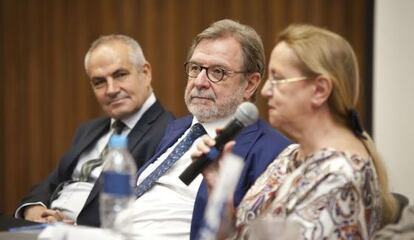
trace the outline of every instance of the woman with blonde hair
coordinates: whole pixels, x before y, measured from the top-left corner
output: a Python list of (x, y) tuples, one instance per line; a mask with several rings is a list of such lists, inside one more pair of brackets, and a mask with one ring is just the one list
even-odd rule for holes
[[(360, 84), (358, 66), (354, 51), (348, 42), (340, 36), (330, 31), (310, 25), (292, 25), (279, 34), (278, 41), (271, 54), (268, 70), (268, 78), (261, 92), (262, 96), (267, 99), (270, 124), (296, 143), (288, 147), (269, 165), (267, 169), (249, 190), (236, 210), (236, 225), (232, 237), (239, 239), (248, 239), (251, 220), (264, 216), (284, 219), (288, 222), (293, 222), (300, 227), (300, 234), (303, 239), (368, 239), (382, 226), (394, 220), (396, 213), (396, 204), (388, 189), (386, 172), (371, 138), (362, 128), (356, 110)], [(193, 154), (194, 159), (208, 151), (215, 141), (206, 136), (198, 146), (198, 151)], [(232, 149), (232, 142), (225, 146), (224, 155)], [(214, 189), (214, 182), (210, 181), (208, 185)], [(211, 168), (206, 171), (217, 171)]]

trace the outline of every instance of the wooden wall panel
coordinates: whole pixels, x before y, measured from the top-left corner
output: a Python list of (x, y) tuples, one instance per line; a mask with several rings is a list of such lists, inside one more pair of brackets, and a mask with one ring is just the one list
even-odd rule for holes
[[(357, 53), (366, 87), (360, 109), (365, 120), (369, 125), (370, 121), (371, 52), (367, 46), (371, 46), (372, 22), (372, 0), (221, 0), (18, 0), (0, 0), (0, 76), (1, 86), (0, 115), (0, 211), (11, 213), (21, 198), (32, 185), (44, 179), (57, 163), (58, 159), (69, 146), (76, 127), (82, 122), (102, 114), (90, 88), (83, 66), (83, 57), (91, 42), (102, 34), (121, 33), (132, 36), (140, 42), (149, 61), (153, 68), (153, 86), (156, 94), (164, 105), (178, 116), (182, 116), (187, 113), (183, 98), (186, 79), (183, 68), (188, 49), (194, 36), (214, 21), (224, 18), (231, 18), (254, 27), (262, 35), (267, 58), (274, 44), (276, 33), (292, 22), (310, 23), (326, 27), (343, 35), (350, 41)], [(258, 103), (262, 116), (266, 118), (264, 101), (259, 98)]]
[[(5, 136), (3, 127), (4, 125), (3, 116), (4, 110), (3, 105), (1, 99), (0, 102), (0, 127), (0, 141), (0, 213), (4, 212), (5, 192), (4, 186), (5, 178), (4, 174), (5, 176), (4, 151), (4, 146), (2, 136)], [(1, 1), (0, 4), (0, 82), (3, 82), (2, 78), (4, 75), (4, 60), (3, 58), (4, 54), (3, 50), (4, 28), (4, 24), (3, 22), (4, 16), (5, 18), (3, 9), (4, 5)]]

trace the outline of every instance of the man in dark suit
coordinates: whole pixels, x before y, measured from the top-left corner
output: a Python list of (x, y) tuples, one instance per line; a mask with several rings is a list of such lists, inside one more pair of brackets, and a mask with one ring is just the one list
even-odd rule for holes
[[(137, 186), (137, 198), (131, 211), (131, 217), (133, 224), (132, 231), (136, 238), (143, 239), (189, 239), (191, 229), (191, 238), (195, 237), (202, 221), (204, 209), (207, 201), (207, 189), (201, 174), (187, 187), (178, 177), (191, 162), (190, 154), (193, 150), (194, 145), (177, 159), (175, 156), (182, 148), (181, 144), (200, 124), (211, 137), (216, 137), (216, 128), (223, 128), (227, 122), (231, 119), (239, 104), (245, 101), (254, 101), (256, 91), (263, 77), (265, 69), (265, 60), (262, 42), (257, 33), (249, 27), (230, 20), (222, 20), (215, 23), (201, 33), (196, 37), (190, 50), (185, 68), (188, 78), (187, 86), (185, 92), (185, 101), (188, 109), (192, 115), (178, 119), (170, 124), (157, 152), (139, 171), (139, 176)], [(266, 167), (290, 142), (262, 120), (258, 121), (244, 129), (236, 139), (234, 152), (244, 159), (245, 165), (234, 196), (234, 204), (237, 206), (246, 192)], [(177, 160), (170, 167), (168, 163), (172, 158)]]
[(100, 105), (108, 116), (92, 120), (80, 126), (77, 130), (71, 147), (62, 157), (58, 165), (45, 181), (38, 185), (24, 198), (16, 212), (16, 217), (23, 217), (28, 220), (40, 222), (48, 222), (57, 221), (76, 222), (80, 224), (99, 225), (99, 208), (98, 195), (101, 187), (98, 183), (102, 165), (92, 168), (88, 171), (83, 170), (92, 160), (101, 159), (110, 137), (115, 132), (124, 135), (128, 135), (128, 148), (136, 161), (138, 167), (142, 166), (154, 153), (165, 131), (168, 122), (173, 119), (172, 115), (164, 110), (153, 94), (151, 83), (152, 78), (151, 67), (145, 58), (141, 48), (137, 42), (131, 38), (123, 35), (111, 35), (101, 37), (92, 44), (85, 57), (85, 68), (90, 80), (93, 91)]

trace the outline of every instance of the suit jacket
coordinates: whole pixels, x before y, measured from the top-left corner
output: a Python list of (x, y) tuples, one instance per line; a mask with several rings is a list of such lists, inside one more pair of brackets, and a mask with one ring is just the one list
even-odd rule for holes
[[(234, 198), (235, 207), (239, 204), (244, 195), (260, 174), (264, 171), (268, 164), (274, 160), (283, 149), (291, 143), (290, 141), (275, 130), (262, 120), (258, 120), (257, 122), (243, 129), (236, 139), (236, 144), (233, 149), (234, 153), (240, 156), (244, 159), (245, 163), (240, 179), (235, 191)], [(174, 121), (168, 126), (165, 135), (161, 142), (156, 154), (139, 170), (138, 175), (149, 165), (153, 162), (178, 140), (187, 129), (191, 126), (192, 120), (192, 116), (188, 116)], [(207, 186), (203, 180), (196, 197), (191, 226), (191, 234), (190, 239), (195, 239), (198, 231), (201, 226), (205, 208), (208, 199), (207, 190)]]
[[(41, 202), (50, 207), (50, 199), (51, 195), (59, 184), (64, 181), (70, 180), (73, 172), (82, 153), (94, 145), (103, 135), (109, 131), (110, 125), (110, 118), (105, 117), (92, 120), (81, 125), (77, 130), (72, 144), (70, 148), (62, 157), (58, 165), (48, 177), (48, 178), (38, 185), (33, 188), (26, 197), (22, 200), (21, 205), (26, 203), (37, 202)], [(154, 153), (162, 137), (169, 122), (173, 120), (173, 116), (162, 107), (157, 100), (143, 115), (128, 135), (128, 149), (135, 160), (138, 167), (142, 166)], [(77, 223), (81, 225), (100, 226), (99, 213), (99, 207), (98, 194), (101, 188), (99, 177), (86, 201), (86, 202), (77, 219)]]

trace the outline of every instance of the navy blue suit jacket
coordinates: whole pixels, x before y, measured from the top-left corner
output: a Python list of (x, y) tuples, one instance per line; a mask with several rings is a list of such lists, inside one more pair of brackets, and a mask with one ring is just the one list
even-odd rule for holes
[[(50, 175), (42, 182), (33, 188), (25, 198), (21, 201), (20, 205), (26, 203), (41, 202), (49, 207), (51, 195), (60, 183), (71, 179), (72, 174), (82, 153), (94, 145), (103, 135), (109, 131), (110, 125), (110, 118), (104, 117), (89, 121), (81, 125), (77, 130), (71, 147), (63, 156), (60, 160), (58, 165)], [(128, 149), (136, 161), (138, 167), (142, 166), (155, 152), (163, 136), (168, 123), (173, 120), (173, 116), (169, 112), (165, 111), (161, 104), (157, 101), (146, 111), (128, 135)], [(98, 194), (101, 188), (100, 179), (98, 179), (93, 188), (88, 198), (77, 219), (77, 223), (81, 225), (100, 226)]]
[[(236, 188), (234, 196), (234, 203), (237, 207), (244, 195), (259, 175), (263, 172), (270, 162), (272, 162), (285, 147), (290, 144), (289, 140), (272, 128), (262, 120), (258, 120), (257, 122), (242, 130), (236, 139), (236, 144), (233, 149), (234, 153), (242, 157), (245, 161), (245, 165), (241, 175), (240, 180)], [(192, 116), (188, 116), (175, 120), (169, 125), (156, 153), (139, 171), (139, 174), (150, 164), (156, 160), (160, 156), (179, 139), (186, 130), (191, 126), (192, 120)], [(201, 226), (205, 208), (208, 199), (207, 190), (207, 186), (203, 180), (196, 197), (191, 226), (191, 234), (190, 239), (195, 239), (198, 231)]]

